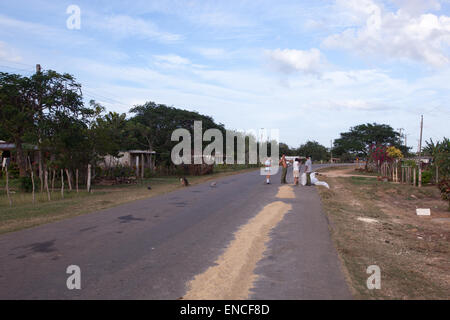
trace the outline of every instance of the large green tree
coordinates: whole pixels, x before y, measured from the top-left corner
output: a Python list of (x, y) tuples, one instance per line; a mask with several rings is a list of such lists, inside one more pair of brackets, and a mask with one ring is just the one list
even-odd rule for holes
[(71, 144), (78, 145), (80, 140), (73, 138), (68, 139), (67, 134), (75, 126), (77, 130), (88, 122), (88, 118), (94, 114), (94, 110), (84, 106), (80, 85), (71, 74), (60, 74), (51, 70), (43, 72), (39, 72), (29, 77), (24, 77), (16, 74), (0, 73), (0, 124), (3, 130), (7, 132), (10, 139), (16, 144), (16, 156), (21, 176), (26, 176), (26, 155), (23, 149), (24, 142), (32, 143), (44, 151), (42, 154), (52, 154), (60, 158), (68, 158), (67, 153), (73, 152)]
[(391, 145), (401, 149), (405, 155), (407, 148), (402, 145), (400, 134), (394, 130), (391, 126), (384, 124), (368, 123), (351, 127), (349, 131), (340, 134), (340, 138), (335, 140), (334, 143), (333, 153), (339, 156), (345, 154), (351, 154), (356, 157), (366, 157), (369, 155), (370, 147), (373, 145)]
[(325, 160), (329, 159), (329, 153), (326, 147), (325, 147), (316, 141), (307, 141), (306, 143), (301, 145), (296, 151), (296, 153), (300, 156), (311, 156), (313, 160)]
[(35, 120), (35, 113), (32, 88), (33, 86), (30, 78), (24, 77), (19, 75), (0, 72), (0, 124), (1, 130), (6, 132), (5, 137), (15, 143), (16, 147), (16, 153), (17, 163), (19, 167), (20, 176), (26, 176), (26, 157), (23, 148), (24, 141), (26, 134), (34, 130)]
[(170, 165), (170, 154), (172, 147), (177, 143), (171, 141), (171, 135), (174, 130), (180, 128), (188, 129), (193, 134), (194, 126), (194, 121), (202, 121), (202, 127), (203, 131), (214, 128), (221, 130), (225, 134), (225, 129), (223, 125), (215, 123), (211, 117), (200, 114), (197, 112), (185, 110), (167, 106), (163, 104), (157, 104), (153, 102), (148, 102), (144, 104), (136, 106), (129, 111), (135, 115), (129, 121), (128, 129), (132, 134), (137, 147), (151, 150), (157, 152), (160, 159)]

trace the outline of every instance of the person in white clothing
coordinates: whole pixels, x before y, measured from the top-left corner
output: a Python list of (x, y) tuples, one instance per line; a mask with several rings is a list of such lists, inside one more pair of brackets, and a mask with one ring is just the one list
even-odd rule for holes
[(266, 184), (270, 184), (270, 178), (271, 162), (271, 158), (267, 158), (267, 160), (265, 162), (266, 179)]
[(295, 158), (295, 161), (293, 163), (293, 169), (294, 185), (298, 186), (299, 182), (300, 172), (300, 164), (301, 166), (300, 160), (299, 158)]

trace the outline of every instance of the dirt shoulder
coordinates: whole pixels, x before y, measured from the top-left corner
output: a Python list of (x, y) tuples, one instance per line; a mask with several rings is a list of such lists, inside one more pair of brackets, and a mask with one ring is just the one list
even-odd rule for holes
[[(434, 186), (419, 188), (406, 185), (381, 182), (369, 177), (351, 176), (355, 169), (329, 168), (318, 178), (329, 183), (330, 190), (318, 186), (324, 209), (329, 218), (332, 237), (344, 266), (348, 281), (356, 299), (450, 299), (450, 294), (450, 223), (450, 213), (447, 209), (447, 203), (440, 199), (439, 190)], [(378, 265), (381, 270), (381, 289), (368, 290), (366, 283), (369, 276), (366, 271), (369, 265)], [(416, 208), (431, 208), (431, 216), (416, 216)]]

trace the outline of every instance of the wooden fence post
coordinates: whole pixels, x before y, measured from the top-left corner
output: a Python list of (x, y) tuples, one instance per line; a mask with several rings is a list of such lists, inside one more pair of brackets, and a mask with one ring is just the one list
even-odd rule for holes
[(90, 193), (91, 191), (91, 164), (88, 164), (87, 181), (87, 192)]
[(71, 174), (70, 176), (68, 169), (65, 169), (66, 175), (68, 180), (69, 190), (70, 191), (72, 191)]
[(51, 197), (50, 194), (48, 180), (49, 172), (46, 167), (45, 170), (45, 174), (44, 172), (45, 178), (44, 182), (45, 188), (47, 192), (48, 201), (51, 201)]
[(78, 194), (79, 190), (79, 185), (78, 183), (79, 171), (77, 167), (76, 172), (76, 191)]
[(144, 170), (145, 168), (144, 163), (145, 165), (144, 160), (144, 154), (142, 154), (141, 157), (141, 180), (145, 179), (144, 178)]
[(413, 168), (413, 185), (416, 186), (416, 168)]
[(9, 177), (8, 166), (5, 167), (6, 173), (6, 190), (10, 206), (11, 208), (12, 204), (12, 199), (10, 195), (9, 186)]
[(63, 200), (64, 198), (64, 173), (62, 168), (61, 170), (61, 196)]
[(28, 158), (28, 162), (30, 167), (31, 174), (32, 186), (32, 201), (34, 205), (35, 203), (35, 189), (34, 176), (34, 172), (31, 162), (29, 155), (27, 158)]
[(52, 193), (54, 192), (55, 186), (54, 188), (55, 184), (56, 172), (54, 168), (52, 171)]

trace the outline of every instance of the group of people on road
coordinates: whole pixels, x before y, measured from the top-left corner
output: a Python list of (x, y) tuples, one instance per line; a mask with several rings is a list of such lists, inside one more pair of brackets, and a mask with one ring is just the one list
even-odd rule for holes
[[(291, 163), (293, 167), (293, 171), (294, 185), (299, 185), (300, 174), (302, 162), (301, 158), (296, 158), (293, 160), (287, 160), (284, 153), (279, 161), (279, 165), (282, 167), (281, 180), (281, 184), (285, 184), (287, 183), (286, 179), (288, 164)], [(304, 172), (306, 175), (306, 185), (311, 187), (311, 180), (312, 164), (311, 157), (307, 155), (304, 165), (305, 167)], [(270, 184), (270, 168), (272, 164), (272, 161), (269, 157), (265, 162), (265, 169), (267, 173), (266, 178), (266, 184)]]

